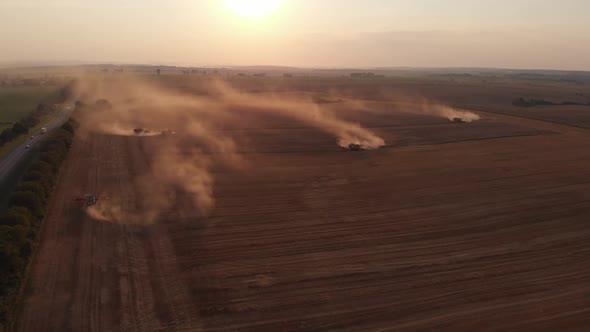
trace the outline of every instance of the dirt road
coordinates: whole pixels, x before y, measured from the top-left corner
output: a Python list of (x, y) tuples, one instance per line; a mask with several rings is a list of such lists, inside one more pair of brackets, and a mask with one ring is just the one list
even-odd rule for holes
[[(250, 151), (246, 170), (216, 170), (216, 207), (208, 218), (201, 217), (184, 193), (178, 193), (173, 206), (154, 224), (119, 224), (94, 220), (83, 213), (73, 197), (92, 191), (119, 203), (129, 215), (142, 209), (137, 197), (144, 195), (131, 179), (150, 163), (150, 139), (93, 135), (75, 142), (43, 230), (41, 245), (32, 272), (28, 294), (19, 324), (20, 331), (317, 331), (514, 330), (583, 330), (590, 325), (590, 226), (590, 155), (588, 134), (568, 134), (564, 127), (536, 128), (533, 122), (511, 124), (509, 116), (502, 119), (518, 133), (528, 126), (527, 136), (511, 137), (505, 126), (482, 125), (488, 136), (478, 140), (466, 140), (470, 129), (458, 135), (453, 124), (428, 126), (429, 139), (405, 137), (409, 144), (371, 152), (351, 153), (331, 151), (325, 141), (308, 143), (309, 153), (302, 149), (299, 131), (282, 130), (285, 139), (282, 151), (260, 145), (261, 153)], [(449, 128), (453, 128), (456, 137), (449, 139)], [(493, 128), (503, 127), (494, 138)]]

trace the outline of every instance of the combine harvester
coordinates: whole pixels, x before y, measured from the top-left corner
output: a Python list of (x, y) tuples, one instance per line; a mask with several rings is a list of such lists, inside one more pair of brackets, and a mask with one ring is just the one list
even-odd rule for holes
[(137, 135), (148, 135), (152, 132), (148, 129), (142, 128), (136, 128), (132, 131)]
[(342, 150), (347, 151), (357, 152), (361, 151), (365, 151), (370, 150), (365, 146), (359, 143), (350, 143), (350, 144), (342, 146), (341, 145)]
[(160, 131), (156, 130), (153, 131), (149, 129), (141, 128), (136, 128), (134, 129), (133, 130), (134, 134), (138, 136), (144, 135), (151, 136), (164, 135), (162, 136), (172, 135), (176, 135), (176, 132), (172, 130), (168, 129), (164, 129)]
[(354, 143), (350, 143), (348, 146), (348, 150), (351, 151), (365, 151), (366, 149), (365, 147), (360, 144)]
[(353, 152), (370, 151), (375, 151), (385, 147), (385, 143), (381, 143), (383, 144), (377, 146), (373, 145), (370, 144), (366, 145), (359, 143), (350, 143), (347, 145), (341, 145), (342, 149), (345, 151)]
[[(95, 194), (86, 194), (86, 195), (79, 197), (78, 197), (73, 200), (78, 201), (83, 201), (84, 203), (83, 208), (88, 208), (97, 204), (99, 200), (99, 196)], [(102, 198), (106, 200), (109, 198), (107, 197)]]

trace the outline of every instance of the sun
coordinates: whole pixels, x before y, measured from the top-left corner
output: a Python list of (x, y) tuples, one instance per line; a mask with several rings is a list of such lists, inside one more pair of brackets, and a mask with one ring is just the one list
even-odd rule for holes
[(225, 0), (226, 7), (233, 11), (242, 16), (249, 17), (260, 17), (268, 14), (274, 11), (280, 4), (281, 0)]

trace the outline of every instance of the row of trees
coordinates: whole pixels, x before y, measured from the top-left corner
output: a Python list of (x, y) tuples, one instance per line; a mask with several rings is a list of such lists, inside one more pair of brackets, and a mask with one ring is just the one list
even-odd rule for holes
[(570, 101), (556, 102), (549, 101), (542, 99), (526, 99), (521, 97), (514, 100), (513, 103), (514, 106), (523, 107), (547, 106), (554, 106), (558, 105), (569, 106), (590, 106), (590, 101), (586, 102), (587, 103)]
[(44, 104), (39, 104), (34, 112), (31, 113), (17, 122), (13, 124), (13, 126), (4, 130), (0, 134), (0, 146), (1, 146), (15, 139), (20, 136), (28, 133), (30, 129), (38, 125), (42, 117), (50, 113), (53, 109), (52, 107)]
[[(38, 125), (42, 118), (55, 110), (55, 105), (39, 104), (35, 110), (17, 122), (13, 124), (13, 126), (4, 130), (0, 134), (0, 146), (1, 146), (13, 140), (22, 135), (28, 134), (30, 129)], [(72, 96), (74, 87), (72, 82), (59, 91), (58, 96), (55, 101), (62, 104)]]
[(34, 241), (39, 230), (41, 222), (45, 215), (46, 207), (56, 181), (60, 167), (65, 158), (73, 140), (76, 123), (71, 119), (49, 137), (45, 142), (36, 160), (31, 164), (11, 195), (8, 206), (0, 215), (0, 324), (6, 320), (9, 310), (13, 305), (24, 276), (25, 268), (32, 254)]
[(355, 73), (351, 73), (350, 76), (352, 78), (385, 78), (385, 75), (382, 75), (376, 74), (372, 72), (357, 72)]

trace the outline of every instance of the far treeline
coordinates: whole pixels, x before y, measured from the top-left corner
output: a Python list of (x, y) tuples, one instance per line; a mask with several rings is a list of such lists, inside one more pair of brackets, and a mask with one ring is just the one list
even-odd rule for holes
[[(13, 124), (13, 126), (4, 130), (0, 134), (0, 146), (10, 142), (20, 136), (28, 133), (31, 128), (33, 128), (39, 124), (41, 119), (55, 110), (55, 105), (39, 104), (34, 111), (29, 114), (20, 120)], [(69, 99), (72, 95), (73, 85), (69, 84), (60, 90), (59, 95), (56, 101), (58, 103), (62, 103)]]
[(559, 102), (553, 102), (542, 99), (526, 99), (521, 97), (514, 100), (513, 103), (514, 106), (523, 107), (547, 106), (590, 106), (590, 100), (586, 103), (580, 102), (567, 101)]
[(15, 313), (19, 292), (25, 277), (25, 271), (34, 250), (35, 240), (46, 212), (46, 208), (57, 179), (60, 167), (63, 162), (72, 143), (77, 123), (71, 119), (50, 135), (44, 142), (37, 159), (32, 163), (18, 183), (15, 190), (10, 197), (8, 205), (0, 214), (0, 330)]

